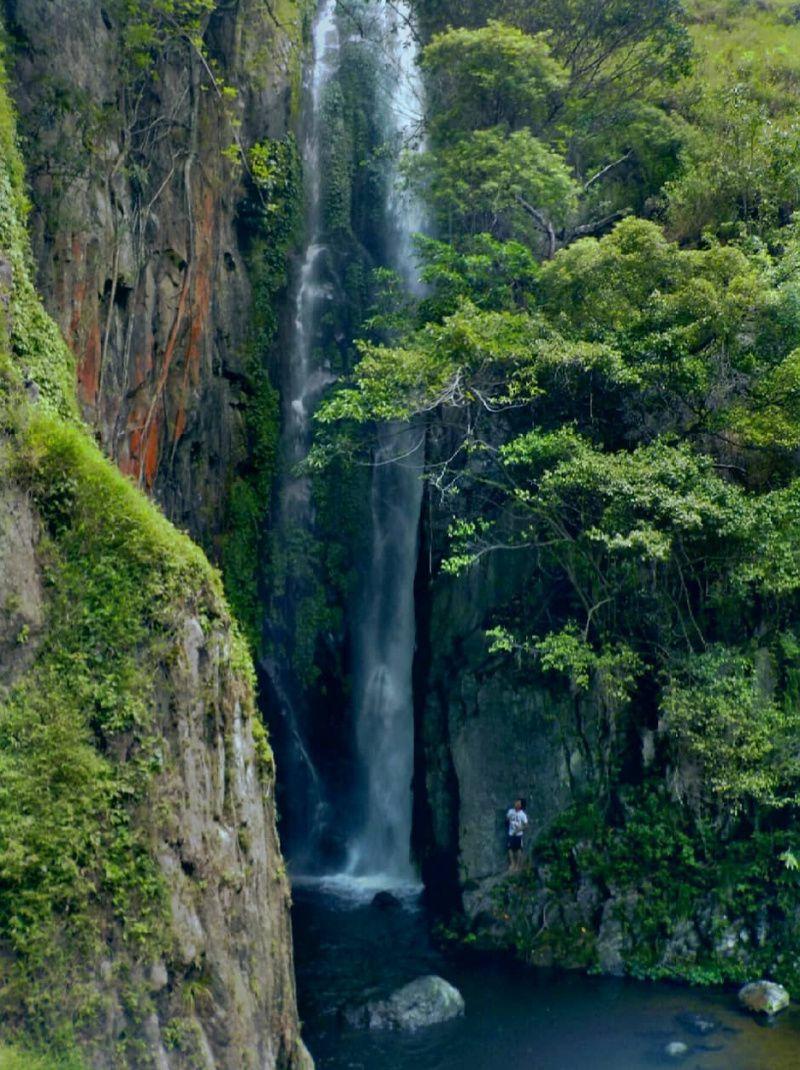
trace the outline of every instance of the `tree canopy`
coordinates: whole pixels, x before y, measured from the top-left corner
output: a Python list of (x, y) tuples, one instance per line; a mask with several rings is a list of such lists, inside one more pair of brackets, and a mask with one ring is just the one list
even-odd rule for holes
[[(754, 802), (775, 807), (794, 804), (800, 790), (797, 710), (784, 688), (797, 670), (800, 564), (795, 535), (800, 483), (796, 454), (800, 439), (800, 238), (792, 219), (798, 196), (798, 106), (785, 87), (800, 71), (783, 53), (765, 49), (758, 60), (723, 47), (734, 32), (709, 34), (701, 3), (688, 12), (673, 0), (637, 4), (586, 0), (528, 5), (418, 2), (426, 42), (422, 62), (430, 90), (426, 151), (408, 169), (430, 204), (436, 236), (418, 239), (424, 294), (394, 318), (377, 316), (359, 346), (361, 362), (321, 410), (318, 452), (360, 450), (375, 421), (420, 419), (428, 424), (431, 495), (450, 522), (450, 542), (440, 566), (450, 573), (472, 568), (488, 554), (518, 551), (528, 558), (532, 579), (489, 625), (495, 653), (518, 657), (535, 673), (564, 678), (577, 695), (599, 687), (609, 717), (623, 707), (657, 730), (676, 762), (689, 761), (701, 769), (702, 798), (735, 811)], [(745, 5), (753, 35), (774, 24)]]

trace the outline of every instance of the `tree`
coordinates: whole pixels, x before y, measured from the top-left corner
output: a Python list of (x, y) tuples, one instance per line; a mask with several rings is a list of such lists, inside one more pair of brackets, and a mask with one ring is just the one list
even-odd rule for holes
[[(496, 612), (490, 634), (492, 656), (513, 656), (518, 673), (567, 680), (577, 718), (606, 718), (597, 733), (608, 741), (624, 709), (627, 727), (657, 733), (661, 763), (699, 770), (696, 803), (713, 813), (793, 805), (800, 796), (800, 766), (796, 760), (798, 645), (793, 638), (800, 609), (800, 478), (794, 453), (800, 440), (800, 304), (797, 285), (800, 246), (789, 218), (797, 197), (796, 103), (754, 79), (682, 79), (690, 55), (682, 8), (672, 0), (503, 4), (465, 4), (465, 28), (434, 34), (424, 56), (433, 91), (428, 151), (416, 166), (440, 225), (440, 240), (420, 239), (427, 291), (400, 317), (362, 341), (356, 373), (319, 411), (331, 449), (340, 427), (345, 449), (357, 449), (376, 421), (408, 418), (429, 426), (431, 499), (449, 520), (449, 546), (439, 565), (451, 573), (473, 568), (488, 555), (514, 552), (525, 580)], [(667, 229), (648, 218), (617, 218), (628, 207), (656, 214), (666, 206)], [(442, 14), (426, 2), (432, 26)]]
[(438, 143), (448, 143), (464, 132), (502, 126), (512, 130), (524, 127), (540, 131), (546, 124), (558, 92), (566, 85), (566, 70), (552, 57), (550, 47), (543, 34), (531, 35), (505, 23), (492, 20), (479, 29), (451, 29), (434, 37), (424, 50), (422, 65), (429, 77), (429, 110), (431, 128)]
[(555, 54), (569, 70), (570, 96), (580, 98), (629, 99), (646, 91), (655, 83), (674, 80), (688, 70), (691, 44), (686, 28), (686, 14), (681, 0), (540, 0), (536, 4), (522, 5), (509, 0), (501, 0), (502, 15), (530, 33), (546, 33)]
[(556, 246), (555, 227), (566, 220), (577, 201), (578, 190), (563, 159), (526, 129), (508, 133), (501, 127), (476, 131), (421, 158), (417, 164), (416, 173), (443, 226), (452, 233), (467, 234), (486, 232), (496, 236), (534, 241), (543, 236), (546, 255), (552, 256)]
[(780, 115), (763, 98), (763, 84), (756, 87), (750, 79), (736, 79), (716, 89), (706, 91), (694, 112), (695, 126), (686, 137), (681, 171), (665, 188), (668, 204), (668, 221), (672, 234), (683, 241), (697, 241), (705, 231), (730, 235), (739, 232), (751, 232), (768, 237), (788, 221), (800, 205), (800, 124), (796, 114)]

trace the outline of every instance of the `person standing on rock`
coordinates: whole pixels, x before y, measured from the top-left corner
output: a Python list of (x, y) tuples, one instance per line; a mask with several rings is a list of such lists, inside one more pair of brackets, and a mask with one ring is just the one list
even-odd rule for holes
[(521, 871), (522, 861), (523, 833), (528, 823), (528, 819), (525, 809), (525, 799), (517, 798), (514, 803), (513, 807), (508, 810), (506, 817), (508, 833), (507, 843), (509, 859), (509, 872), (515, 873)]

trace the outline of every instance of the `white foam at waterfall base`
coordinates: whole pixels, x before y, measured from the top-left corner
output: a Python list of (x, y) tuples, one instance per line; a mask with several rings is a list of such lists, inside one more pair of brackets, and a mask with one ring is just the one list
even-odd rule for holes
[(344, 906), (359, 907), (370, 903), (379, 892), (388, 892), (401, 902), (404, 907), (411, 908), (418, 906), (423, 889), (422, 884), (417, 880), (411, 878), (403, 880), (392, 874), (376, 873), (357, 875), (346, 872), (336, 874), (324, 875), (291, 875), (292, 887), (310, 889), (335, 898)]

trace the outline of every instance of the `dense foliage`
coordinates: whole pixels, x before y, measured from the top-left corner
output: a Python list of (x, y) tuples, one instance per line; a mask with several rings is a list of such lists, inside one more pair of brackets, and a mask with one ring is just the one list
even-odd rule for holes
[[(493, 651), (508, 658), (522, 682), (570, 688), (579, 717), (599, 718), (603, 752), (595, 756), (595, 849), (610, 866), (652, 798), (628, 790), (657, 773), (680, 817), (663, 831), (669, 853), (689, 843), (698, 877), (673, 874), (680, 917), (692, 918), (715, 889), (732, 910), (749, 910), (723, 880), (724, 854), (752, 867), (752, 895), (766, 899), (777, 880), (783, 918), (790, 916), (799, 890), (778, 856), (790, 847), (800, 790), (798, 672), (800, 369), (800, 243), (794, 213), (800, 206), (796, 29), (784, 4), (598, 3), (418, 2), (429, 91), (426, 151), (409, 162), (408, 174), (428, 198), (437, 237), (418, 240), (427, 293), (412, 307), (395, 305), (362, 340), (356, 373), (322, 409), (319, 455), (360, 449), (375, 420), (427, 419), (432, 500), (450, 520), (450, 549), (440, 566), (454, 573), (477, 567), (487, 554), (524, 554), (518, 593), (487, 622)], [(639, 972), (656, 972), (652, 940), (640, 923)], [(792, 966), (778, 963), (772, 946), (763, 965), (796, 981)], [(703, 978), (702, 956), (668, 970)], [(749, 860), (744, 845), (756, 827), (764, 831)], [(644, 733), (655, 740), (653, 755), (635, 749)], [(641, 865), (627, 887), (652, 883)], [(723, 836), (713, 852), (702, 849), (708, 835)], [(715, 965), (705, 979), (737, 973)]]

